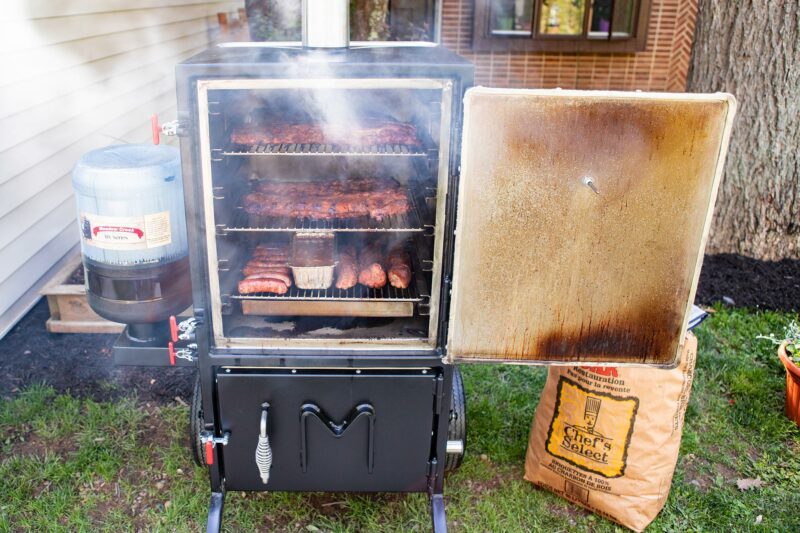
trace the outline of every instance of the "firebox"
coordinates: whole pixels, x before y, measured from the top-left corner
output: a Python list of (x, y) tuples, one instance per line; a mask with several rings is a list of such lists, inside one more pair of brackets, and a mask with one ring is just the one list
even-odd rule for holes
[(351, 43), (349, 47), (316, 48), (295, 43), (225, 43), (177, 65), (178, 120), (164, 129), (179, 135), (192, 283), (192, 318), (172, 318), (170, 340), (145, 342), (122, 335), (114, 351), (118, 364), (196, 365), (199, 375), (191, 409), (190, 437), (196, 461), (208, 468), (212, 495), (207, 529), (219, 530), (225, 491), (366, 491), (428, 492), (435, 531), (446, 531), (443, 496), (445, 471), (459, 466), (467, 443), (464, 390), (456, 362), (488, 362), (520, 364), (673, 365), (681, 348), (736, 103), (731, 96), (473, 88), (474, 65), (441, 47), (424, 43)]

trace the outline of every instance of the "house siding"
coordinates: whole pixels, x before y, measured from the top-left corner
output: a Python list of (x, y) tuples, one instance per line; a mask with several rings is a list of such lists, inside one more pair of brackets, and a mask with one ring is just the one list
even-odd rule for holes
[[(174, 64), (206, 48), (215, 37), (216, 13), (232, 13), (243, 6), (243, 1), (204, 2), (197, 0), (119, 0), (56, 2), (50, 0), (10, 0), (0, 11), (0, 138), (0, 338), (38, 298), (38, 290), (78, 244), (70, 176), (71, 169), (81, 154), (98, 147), (121, 142), (147, 142), (149, 138), (149, 117), (154, 111), (166, 119), (175, 116)], [(653, 0), (646, 51), (632, 54), (599, 54), (480, 52), (471, 51), (473, 0), (442, 0), (442, 43), (476, 64), (476, 83), (489, 86), (680, 91), (685, 89), (698, 0)]]
[(0, 129), (0, 338), (38, 300), (38, 290), (79, 244), (71, 182), (71, 169), (84, 152), (109, 144), (147, 142), (150, 138), (149, 116), (155, 112), (166, 120), (176, 115), (174, 65), (208, 47), (217, 36), (217, 12), (233, 13), (244, 4), (240, 1), (203, 2), (196, 0), (119, 0), (60, 2), (49, 0), (11, 0), (0, 11)]
[(472, 52), (473, 7), (476, 0), (442, 0), (442, 44), (476, 64), (476, 84), (487, 86), (533, 88), (602, 89), (662, 91), (681, 91), (685, 89), (697, 10), (697, 0), (653, 0), (648, 29), (646, 51), (634, 53), (580, 53), (534, 52)]

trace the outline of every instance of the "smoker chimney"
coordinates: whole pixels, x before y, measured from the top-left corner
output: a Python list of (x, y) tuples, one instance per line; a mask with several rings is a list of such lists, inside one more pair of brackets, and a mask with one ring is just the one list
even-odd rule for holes
[(304, 47), (315, 48), (348, 48), (350, 39), (349, 28), (349, 0), (302, 0), (302, 42)]

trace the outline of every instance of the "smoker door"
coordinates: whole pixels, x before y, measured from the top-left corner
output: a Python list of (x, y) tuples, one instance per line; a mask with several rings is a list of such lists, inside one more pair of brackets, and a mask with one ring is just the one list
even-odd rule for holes
[(676, 361), (694, 294), (735, 108), (735, 98), (726, 94), (703, 95), (474, 88), (466, 93), (447, 351), (447, 360), (528, 363), (593, 363), (671, 365)]

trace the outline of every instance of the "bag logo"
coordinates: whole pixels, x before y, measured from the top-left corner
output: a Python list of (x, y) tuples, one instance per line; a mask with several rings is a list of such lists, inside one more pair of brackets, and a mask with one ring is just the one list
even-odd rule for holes
[(597, 391), (591, 391), (567, 378), (562, 376), (558, 382), (554, 414), (548, 432), (546, 447), (548, 453), (581, 469), (608, 478), (620, 477), (624, 474), (629, 446), (639, 402), (638, 398), (617, 396)]

